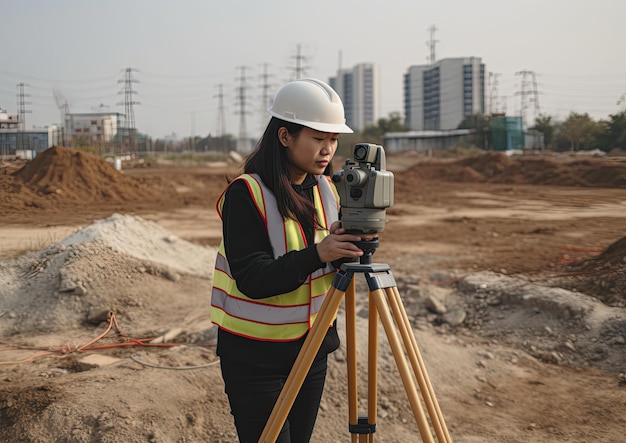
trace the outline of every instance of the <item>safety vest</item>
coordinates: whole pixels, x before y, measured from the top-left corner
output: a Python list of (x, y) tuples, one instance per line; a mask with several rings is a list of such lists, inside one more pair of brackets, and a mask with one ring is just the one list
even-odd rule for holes
[[(212, 321), (224, 329), (238, 335), (265, 341), (292, 341), (305, 335), (314, 322), (333, 280), (336, 269), (329, 264), (310, 274), (302, 285), (293, 291), (261, 299), (253, 299), (240, 292), (231, 273), (225, 251), (224, 240), (222, 239), (216, 260), (214, 273), (210, 315)], [(275, 259), (290, 251), (305, 249), (308, 245), (301, 224), (292, 218), (283, 218), (279, 211), (275, 196), (265, 185), (257, 174), (244, 174), (235, 179), (245, 181), (251, 196), (265, 224)], [(317, 215), (317, 222), (321, 227), (315, 226), (315, 243), (319, 243), (329, 232), (330, 225), (338, 219), (338, 195), (328, 176), (317, 176), (318, 185), (313, 188), (314, 204)], [(218, 214), (222, 219), (222, 209), (224, 201), (225, 190), (217, 203)]]

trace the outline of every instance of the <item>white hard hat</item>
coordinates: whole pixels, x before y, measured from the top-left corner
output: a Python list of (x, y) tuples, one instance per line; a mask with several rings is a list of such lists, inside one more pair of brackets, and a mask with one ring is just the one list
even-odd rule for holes
[(269, 114), (279, 119), (303, 125), (322, 132), (335, 133), (350, 133), (354, 132), (345, 123), (344, 109), (342, 101), (336, 92), (325, 82), (311, 78), (306, 78), (293, 81), (281, 87), (275, 96), (273, 103), (268, 110)]

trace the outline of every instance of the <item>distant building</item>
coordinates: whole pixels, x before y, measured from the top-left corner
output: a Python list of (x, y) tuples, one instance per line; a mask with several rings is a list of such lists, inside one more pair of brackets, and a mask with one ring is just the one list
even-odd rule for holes
[(409, 67), (404, 76), (404, 102), (405, 126), (415, 131), (434, 130), (455, 130), (466, 116), (485, 113), (485, 66), (479, 57), (441, 59), (432, 65), (417, 65)]
[(394, 132), (386, 133), (383, 138), (383, 143), (387, 152), (394, 153), (409, 151), (424, 152), (447, 149), (458, 146), (469, 145), (471, 137), (475, 131), (467, 129), (455, 129), (457, 130), (439, 131), (420, 131)]
[(522, 117), (493, 116), (489, 119), (490, 145), (491, 149), (500, 151), (521, 150), (525, 148), (525, 140)]
[(64, 136), (72, 146), (83, 145), (99, 146), (103, 144), (110, 143), (114, 141), (118, 133), (122, 132), (122, 127), (124, 120), (124, 115), (116, 112), (95, 112), (93, 113), (70, 113), (65, 116), (65, 132)]
[(379, 93), (378, 84), (378, 73), (377, 66), (371, 63), (363, 63), (355, 66), (351, 69), (347, 69), (339, 70), (336, 77), (330, 78), (329, 83), (336, 91), (341, 98), (344, 105), (346, 120), (346, 124), (355, 131), (361, 131), (368, 126), (376, 125), (378, 120)]
[(65, 114), (65, 126), (63, 130), (61, 139), (65, 141), (65, 146), (76, 147), (95, 147), (99, 155), (135, 155), (149, 151), (151, 147), (148, 137), (140, 133), (134, 128), (125, 128), (125, 115), (117, 112), (102, 112)]
[(53, 135), (57, 128), (53, 126), (43, 128), (21, 129), (19, 116), (15, 115), (9, 115), (6, 110), (0, 109), (0, 158), (11, 157), (32, 158), (38, 153), (50, 147)]

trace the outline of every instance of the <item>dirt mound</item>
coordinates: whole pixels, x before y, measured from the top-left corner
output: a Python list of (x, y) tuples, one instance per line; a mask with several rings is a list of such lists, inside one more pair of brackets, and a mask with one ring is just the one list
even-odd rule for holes
[(485, 177), (491, 177), (501, 175), (513, 164), (513, 160), (501, 153), (491, 152), (480, 156), (474, 157), (470, 157), (456, 161), (455, 164), (465, 167), (469, 167), (473, 169), (481, 175)]
[[(13, 174), (17, 178), (21, 179), (26, 187), (40, 195), (47, 196), (53, 196), (55, 200), (97, 201), (120, 202), (136, 200), (153, 196), (152, 192), (134, 179), (125, 175), (114, 168), (112, 164), (95, 155), (63, 147), (53, 147), (44, 151)], [(21, 193), (21, 188), (15, 190)]]
[[(135, 216), (115, 214), (109, 217), (77, 230), (65, 239), (46, 248), (0, 264), (0, 312), (7, 314), (0, 326), (0, 337), (18, 333), (29, 333), (78, 328), (93, 310), (105, 312), (116, 307), (126, 313), (138, 307), (145, 312), (155, 300), (155, 293), (142, 293), (141, 288), (149, 279), (160, 278), (164, 287), (175, 284), (186, 275), (207, 280), (211, 279), (216, 250), (210, 247), (203, 247), (183, 240), (156, 224)], [(135, 285), (140, 289), (128, 296)]]
[(571, 263), (565, 267), (572, 283), (564, 283), (565, 287), (574, 287), (587, 294), (594, 296), (609, 306), (624, 306), (626, 302), (626, 236), (612, 244), (597, 256)]
[(541, 156), (532, 156), (510, 157), (502, 153), (490, 152), (483, 155), (475, 156), (453, 161), (427, 161), (416, 164), (408, 170), (427, 179), (436, 179), (457, 182), (519, 184), (569, 186), (602, 187), (626, 187), (626, 163), (622, 161), (600, 158), (581, 160), (572, 160), (568, 158)]

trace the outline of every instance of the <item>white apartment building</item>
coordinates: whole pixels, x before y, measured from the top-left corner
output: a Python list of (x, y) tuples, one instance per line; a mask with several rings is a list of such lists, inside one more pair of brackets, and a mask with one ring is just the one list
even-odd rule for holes
[(377, 124), (378, 118), (379, 97), (378, 78), (378, 70), (376, 65), (371, 63), (363, 63), (355, 66), (351, 69), (345, 69), (339, 70), (336, 77), (330, 78), (329, 83), (341, 98), (344, 105), (346, 120), (346, 124), (355, 131), (362, 131), (365, 127)]
[(94, 113), (73, 113), (65, 115), (65, 136), (70, 138), (66, 141), (77, 142), (81, 142), (96, 145), (104, 143), (112, 142), (119, 132), (124, 120), (124, 115), (116, 112), (96, 112)]
[(417, 65), (409, 67), (404, 76), (404, 103), (405, 125), (414, 131), (435, 130), (455, 130), (466, 116), (485, 113), (485, 66), (479, 57), (467, 57), (442, 59), (431, 65)]

